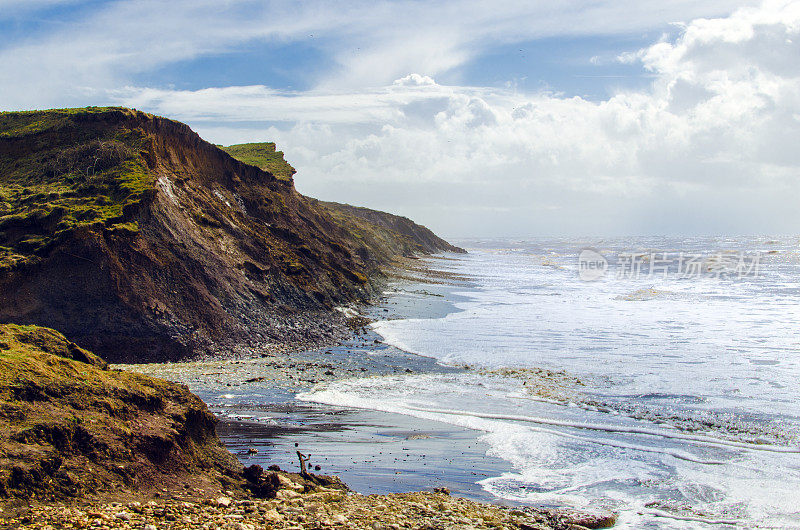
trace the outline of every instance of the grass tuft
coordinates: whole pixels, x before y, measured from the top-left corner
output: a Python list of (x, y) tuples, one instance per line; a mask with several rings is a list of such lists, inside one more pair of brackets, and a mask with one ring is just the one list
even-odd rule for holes
[(283, 152), (277, 151), (275, 143), (269, 142), (261, 143), (250, 143), (231, 145), (226, 147), (222, 146), (219, 147), (225, 151), (234, 158), (244, 163), (255, 166), (272, 174), (280, 180), (291, 181), (296, 171), (284, 158)]

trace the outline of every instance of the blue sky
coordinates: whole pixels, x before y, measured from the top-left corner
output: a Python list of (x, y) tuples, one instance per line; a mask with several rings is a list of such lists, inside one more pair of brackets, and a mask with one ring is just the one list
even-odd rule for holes
[[(528, 92), (550, 91), (570, 96), (575, 95), (595, 99), (605, 98), (622, 89), (646, 87), (651, 76), (640, 64), (621, 64), (616, 59), (620, 54), (637, 50), (678, 31), (671, 19), (647, 23), (643, 27), (617, 33), (561, 35), (511, 42), (486, 42), (466, 61), (437, 75), (437, 80), (445, 84), (504, 87), (511, 85)], [(301, 91), (311, 89), (319, 79), (333, 75), (343, 67), (329, 51), (338, 47), (336, 36), (307, 33), (288, 39), (256, 39), (218, 48), (184, 60), (171, 61), (132, 75), (129, 80), (136, 85), (187, 90), (236, 85), (264, 85), (274, 88)], [(0, 42), (7, 46), (36, 40), (67, 27), (90, 29), (85, 20), (97, 9), (112, 6), (114, 1), (75, 1), (61, 2), (34, 2), (27, 6), (20, 2), (9, 2), (12, 8), (0, 17)], [(345, 52), (356, 56), (360, 53), (360, 47), (354, 42)], [(725, 13), (725, 9), (708, 9), (712, 13)], [(243, 2), (242, 11), (252, 2)]]
[(299, 191), (326, 199), (363, 204), (407, 215), (449, 236), (704, 233), (792, 233), (800, 220), (790, 198), (796, 196), (799, 161), (795, 147), (800, 125), (800, 66), (797, 62), (800, 25), (797, 1), (607, 1), (520, 2), (436, 1), (294, 1), (230, 0), (118, 1), (0, 0), (0, 108), (7, 110), (109, 104), (133, 106), (186, 122), (212, 143), (275, 140), (298, 169), (296, 181)]

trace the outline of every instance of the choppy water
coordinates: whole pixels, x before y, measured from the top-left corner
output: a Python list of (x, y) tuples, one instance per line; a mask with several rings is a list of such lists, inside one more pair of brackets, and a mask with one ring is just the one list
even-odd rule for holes
[[(452, 364), (470, 364), (475, 368), (467, 373), (395, 376), (348, 380), (325, 385), (301, 396), (305, 400), (388, 411), (463, 426), (482, 431), (492, 455), (508, 461), (507, 473), (481, 481), (483, 487), (497, 497), (540, 504), (612, 509), (621, 512), (621, 528), (695, 528), (737, 520), (748, 526), (800, 528), (800, 245), (796, 238), (697, 238), (675, 239), (508, 241), (468, 241), (470, 254), (436, 266), (474, 280), (453, 290), (454, 311), (439, 318), (379, 321), (374, 327), (391, 345)], [(705, 265), (701, 276), (678, 274), (678, 264), (649, 276), (646, 264), (637, 278), (622, 271), (625, 253), (648, 255), (666, 251), (666, 260), (677, 260), (679, 254), (752, 258), (759, 252), (758, 275), (716, 274)], [(601, 280), (588, 282), (578, 279), (577, 256), (583, 247), (592, 247), (609, 258), (610, 268)]]

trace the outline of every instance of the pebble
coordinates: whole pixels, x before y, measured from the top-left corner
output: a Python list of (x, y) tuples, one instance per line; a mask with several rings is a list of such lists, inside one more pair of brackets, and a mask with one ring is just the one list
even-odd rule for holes
[[(280, 530), (327, 527), (372, 530), (392, 530), (404, 528), (446, 528), (567, 530), (587, 527), (574, 525), (578, 522), (596, 528), (602, 528), (614, 523), (613, 515), (603, 516), (499, 506), (474, 502), (440, 493), (426, 492), (367, 496), (337, 492), (329, 488), (318, 488), (317, 492), (301, 494), (288, 487), (279, 491), (279, 497), (271, 500), (255, 499), (233, 499), (227, 496), (189, 502), (182, 500), (163, 500), (159, 502), (95, 505), (87, 509), (61, 506), (32, 507), (26, 515), (13, 518), (0, 511), (0, 528), (26, 529), (86, 528), (117, 530), (167, 530), (190, 529), (219, 530), (244, 530), (267, 529)], [(131, 511), (119, 511), (120, 506), (125, 506)]]

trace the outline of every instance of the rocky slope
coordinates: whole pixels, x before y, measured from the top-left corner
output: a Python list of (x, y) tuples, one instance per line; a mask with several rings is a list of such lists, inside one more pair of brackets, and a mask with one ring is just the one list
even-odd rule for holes
[(44, 502), (69, 498), (101, 498), (134, 492), (159, 491), (166, 487), (217, 491), (241, 483), (242, 465), (220, 444), (215, 432), (215, 419), (203, 403), (184, 386), (136, 374), (107, 370), (103, 360), (71, 342), (55, 331), (34, 326), (0, 325), (0, 499)]
[(155, 361), (180, 358), (200, 352), (218, 351), (220, 343), (248, 343), (265, 347), (290, 344), (309, 346), (338, 334), (334, 306), (365, 300), (373, 293), (379, 269), (397, 256), (455, 249), (409, 221), (381, 221), (375, 215), (319, 203), (295, 192), (292, 179), (293, 169), (274, 148), (227, 150), (268, 170), (236, 160), (220, 148), (206, 142), (182, 123), (120, 107), (0, 113), (0, 301), (0, 322), (30, 323), (56, 328), (72, 340), (112, 361)]

